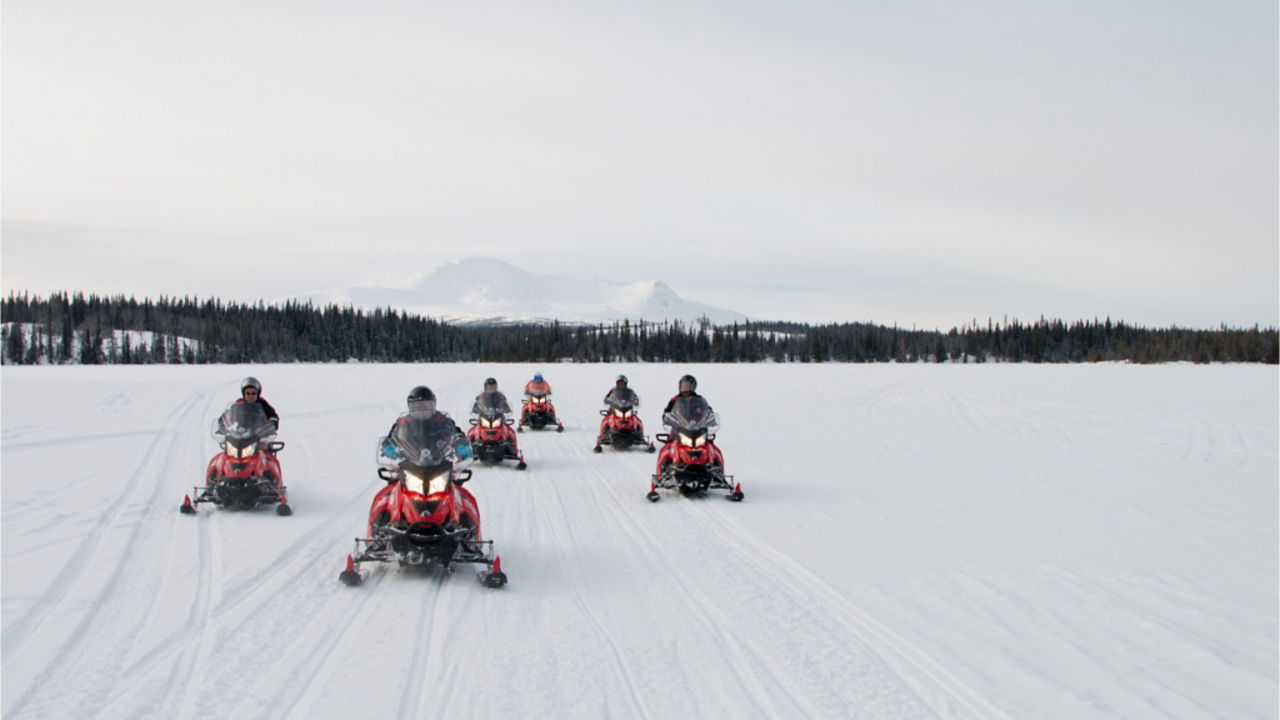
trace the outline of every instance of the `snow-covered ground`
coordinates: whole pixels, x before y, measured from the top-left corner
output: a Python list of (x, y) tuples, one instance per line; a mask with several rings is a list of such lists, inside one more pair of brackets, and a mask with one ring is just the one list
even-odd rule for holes
[[(1277, 718), (1280, 593), (1278, 373), (1268, 366), (984, 365), (458, 365), (4, 367), (2, 377), (2, 706), (3, 717), (473, 718)], [(486, 375), (496, 376), (511, 397), (536, 369), (550, 380), (566, 431), (521, 434), (529, 469), (478, 466), (470, 483), (511, 583), (501, 591), (483, 588), (469, 567), (435, 578), (374, 565), (364, 587), (348, 588), (336, 579), (377, 488), (374, 450), (413, 385), (426, 382), (460, 420)], [(718, 441), (747, 498), (644, 498), (655, 456), (638, 451), (591, 453), (601, 399), (620, 370), (630, 375), (651, 434), (680, 374), (691, 370), (723, 421)], [(258, 376), (283, 418), (281, 457), (295, 515), (222, 511), (204, 505), (194, 518), (177, 512), (216, 449), (208, 427), (248, 373)]]

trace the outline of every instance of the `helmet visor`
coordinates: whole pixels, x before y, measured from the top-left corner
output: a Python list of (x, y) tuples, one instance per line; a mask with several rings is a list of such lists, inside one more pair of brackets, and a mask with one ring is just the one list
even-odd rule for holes
[(436, 403), (434, 399), (416, 399), (408, 401), (408, 408), (411, 413), (434, 413), (436, 409)]

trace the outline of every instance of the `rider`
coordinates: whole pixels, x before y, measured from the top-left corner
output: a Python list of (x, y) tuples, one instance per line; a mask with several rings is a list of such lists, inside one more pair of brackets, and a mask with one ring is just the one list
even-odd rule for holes
[(664, 409), (664, 414), (671, 412), (677, 400), (682, 397), (702, 397), (695, 392), (697, 384), (696, 380), (692, 375), (686, 374), (680, 378), (678, 386), (679, 391), (677, 395), (671, 398)]
[(481, 410), (481, 401), (486, 399), (486, 403), (489, 407), (500, 410), (505, 415), (510, 414), (512, 411), (504, 394), (497, 390), (498, 386), (496, 379), (489, 377), (484, 382), (484, 389), (482, 393), (477, 396), (473, 404), (472, 413), (479, 414)]
[(268, 420), (273, 421), (278, 430), (279, 422), (279, 417), (276, 411), (262, 396), (261, 392), (262, 388), (261, 384), (254, 376), (244, 377), (240, 385), (242, 398), (237, 403), (256, 403), (260, 404)]
[(529, 397), (534, 395), (551, 396), (551, 391), (550, 385), (544, 379), (541, 373), (536, 373), (533, 377), (524, 387), (524, 396)]
[(640, 404), (639, 397), (628, 386), (628, 380), (625, 375), (619, 374), (616, 379), (614, 388), (609, 391), (604, 398), (603, 402), (607, 405), (613, 405), (622, 401), (629, 401), (633, 407), (638, 408)]
[(436, 396), (427, 386), (421, 385), (413, 388), (407, 396), (408, 411), (397, 419), (384, 439), (382, 453), (386, 457), (394, 459), (396, 455), (395, 446), (389, 441), (398, 429), (412, 422), (424, 421), (446, 423), (451, 430), (452, 444), (460, 461), (465, 461), (471, 457), (472, 449), (466, 435), (447, 413), (439, 412), (436, 406)]
[[(536, 397), (540, 397), (544, 399), (549, 399), (551, 392), (551, 387), (543, 378), (542, 373), (536, 373), (533, 377), (524, 387), (524, 403), (522, 407), (521, 424), (524, 425), (529, 423), (528, 415), (531, 407), (530, 402)], [(545, 407), (540, 410), (543, 412), (550, 410), (550, 407)]]

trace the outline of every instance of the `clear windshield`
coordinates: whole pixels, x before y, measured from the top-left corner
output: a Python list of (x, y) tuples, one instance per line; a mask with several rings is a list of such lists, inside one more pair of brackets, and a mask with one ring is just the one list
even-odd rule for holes
[(638, 395), (628, 387), (616, 387), (609, 392), (606, 398), (606, 404), (611, 407), (626, 410), (638, 407), (639, 403)]
[(497, 418), (512, 411), (504, 395), (498, 391), (490, 391), (477, 397), (472, 412), (488, 419)]
[(691, 432), (704, 430), (709, 433), (715, 432), (718, 427), (718, 418), (716, 414), (702, 397), (694, 396), (678, 397), (675, 401), (671, 411), (665, 414), (663, 418), (663, 423), (678, 430)]
[(254, 402), (232, 402), (220, 417), (213, 422), (213, 436), (240, 441), (262, 439), (274, 435), (277, 431), (274, 421), (268, 419), (261, 404)]
[[(433, 467), (447, 463), (456, 464), (458, 459), (455, 444), (460, 440), (455, 425), (449, 417), (442, 413), (419, 413), (409, 412), (401, 415), (388, 437), (382, 439), (379, 444), (379, 459), (386, 464), (397, 464), (404, 462), (422, 467)], [(389, 444), (394, 452), (386, 451)]]

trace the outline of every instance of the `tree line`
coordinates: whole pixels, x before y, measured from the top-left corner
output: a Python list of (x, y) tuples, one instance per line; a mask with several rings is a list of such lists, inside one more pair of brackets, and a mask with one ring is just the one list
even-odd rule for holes
[(1109, 319), (1066, 322), (1056, 319), (975, 323), (947, 331), (907, 329), (870, 323), (811, 324), (774, 322), (714, 326), (709, 322), (621, 322), (594, 325), (570, 324), (484, 326), (454, 325), (388, 308), (368, 311), (334, 305), (320, 307), (292, 301), (279, 305), (237, 303), (187, 297), (142, 298), (60, 292), (41, 297), (12, 293), (0, 304), (4, 364), (182, 364), (308, 362), (767, 362), (1115, 362), (1279, 362), (1276, 328), (1147, 328)]

